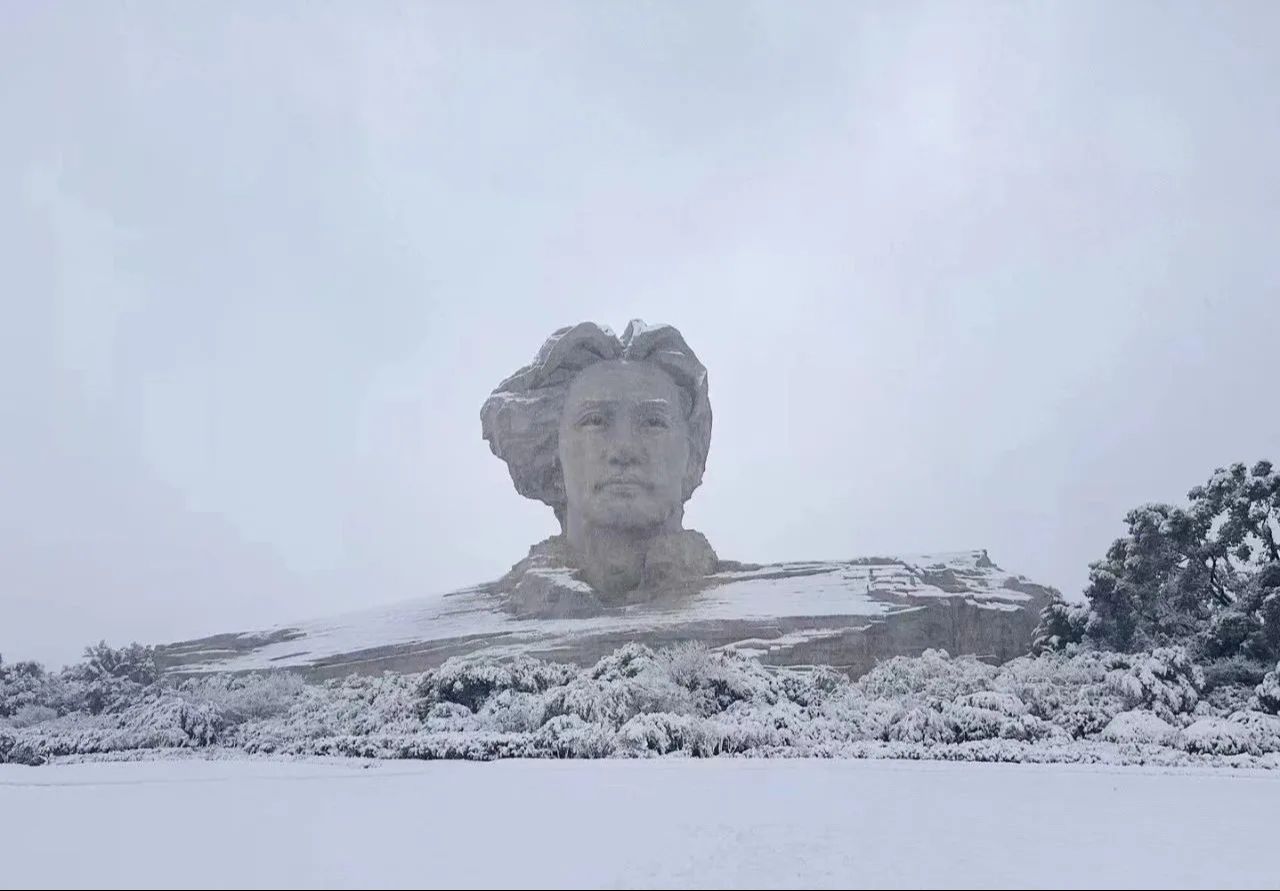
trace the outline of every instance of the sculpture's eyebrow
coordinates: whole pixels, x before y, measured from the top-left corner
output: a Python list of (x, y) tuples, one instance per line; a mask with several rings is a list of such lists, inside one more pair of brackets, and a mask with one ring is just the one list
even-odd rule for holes
[(616, 400), (584, 400), (578, 407), (579, 411), (591, 410), (610, 409), (616, 407), (618, 403)]
[(656, 408), (665, 410), (670, 409), (671, 403), (668, 399), (656, 398), (643, 401), (639, 403), (639, 408)]

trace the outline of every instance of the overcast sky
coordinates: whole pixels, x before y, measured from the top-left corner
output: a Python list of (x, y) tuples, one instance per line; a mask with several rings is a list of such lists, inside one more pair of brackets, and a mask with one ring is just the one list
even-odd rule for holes
[(1280, 457), (1280, 88), (1280, 3), (306, 3), (6, 3), (0, 6), (0, 442), (0, 653), (62, 663), (93, 640), (158, 642), (302, 619), (448, 590), (497, 577), (556, 527), (550, 509), (519, 497), (480, 435), (480, 403), (558, 327), (589, 319), (621, 330), (631, 317), (677, 325), (708, 368), (715, 423), (706, 477), (685, 515), (726, 558), (765, 561), (987, 548), (997, 564), (1076, 595), (1133, 505), (1181, 499), (1219, 464)]

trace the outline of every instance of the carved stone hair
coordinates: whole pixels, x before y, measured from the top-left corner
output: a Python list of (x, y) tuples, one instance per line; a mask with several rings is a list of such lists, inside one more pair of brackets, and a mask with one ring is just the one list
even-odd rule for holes
[(675, 327), (663, 324), (650, 326), (634, 319), (620, 338), (607, 327), (587, 322), (554, 331), (530, 363), (503, 381), (484, 403), (481, 412), (482, 432), (494, 454), (506, 462), (518, 493), (552, 506), (563, 528), (566, 514), (565, 492), (558, 457), (559, 422), (571, 382), (578, 373), (595, 362), (619, 359), (651, 362), (669, 374), (681, 392), (683, 407), (688, 422), (690, 457), (683, 487), (685, 501), (702, 482), (710, 442), (712, 414), (709, 402), (707, 372)]

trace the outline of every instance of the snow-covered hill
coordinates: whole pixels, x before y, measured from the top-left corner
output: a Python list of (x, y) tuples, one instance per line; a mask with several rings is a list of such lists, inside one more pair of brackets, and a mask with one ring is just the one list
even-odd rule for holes
[(1003, 661), (1026, 652), (1035, 622), (1051, 591), (996, 566), (983, 550), (909, 557), (785, 563), (737, 568), (710, 576), (704, 588), (679, 602), (630, 606), (592, 617), (564, 619), (516, 618), (491, 584), (346, 615), (252, 632), (219, 635), (164, 647), (162, 656), (168, 668), (185, 671), (303, 668), (320, 675), (340, 675), (355, 671), (417, 671), (435, 667), (452, 656), (483, 651), (493, 655), (529, 655), (588, 665), (630, 640), (658, 647), (683, 640), (752, 651), (771, 664), (826, 664), (860, 675), (878, 661), (896, 655), (915, 655), (931, 648)]

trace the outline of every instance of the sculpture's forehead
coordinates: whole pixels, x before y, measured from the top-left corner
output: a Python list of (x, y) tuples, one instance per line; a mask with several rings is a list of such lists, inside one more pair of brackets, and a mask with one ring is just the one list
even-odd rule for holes
[(653, 363), (644, 361), (610, 360), (594, 363), (578, 373), (570, 386), (567, 399), (570, 404), (589, 400), (616, 401), (645, 401), (659, 399), (670, 401), (674, 405), (680, 405), (680, 392), (678, 386), (667, 372)]

